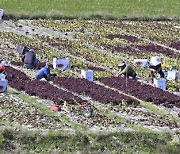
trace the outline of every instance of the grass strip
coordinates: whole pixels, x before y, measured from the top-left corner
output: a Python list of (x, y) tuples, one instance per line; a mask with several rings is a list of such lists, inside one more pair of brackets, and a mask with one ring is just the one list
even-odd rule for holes
[(103, 18), (107, 19), (122, 18), (131, 18), (137, 19), (138, 17), (145, 18), (163, 18), (170, 17), (168, 18), (176, 17), (180, 17), (180, 12), (179, 7), (180, 3), (179, 0), (169, 0), (165, 1), (159, 0), (133, 0), (135, 1), (127, 0), (128, 1), (120, 0), (90, 0), (92, 1), (86, 0), (75, 0), (77, 1), (71, 0), (43, 0), (39, 1), (35, 0), (1, 0), (0, 3), (1, 8), (3, 8), (6, 17), (13, 17), (22, 18), (28, 18), (26, 17), (35, 18), (41, 17), (52, 18)]
[(51, 132), (43, 133), (39, 131), (29, 131), (24, 129), (16, 132), (10, 129), (0, 130), (0, 153), (10, 152), (33, 153), (97, 153), (99, 154), (103, 152), (108, 153), (167, 153), (171, 153), (175, 154), (179, 152), (180, 145), (178, 141), (174, 141), (175, 136), (168, 133), (163, 133), (161, 134), (149, 132), (125, 132), (105, 133), (103, 132), (99, 134), (96, 133), (88, 134), (79, 133), (75, 134), (66, 134), (62, 132)]

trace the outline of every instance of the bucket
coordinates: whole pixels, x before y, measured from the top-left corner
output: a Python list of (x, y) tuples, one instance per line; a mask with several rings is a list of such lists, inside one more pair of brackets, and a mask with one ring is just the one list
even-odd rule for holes
[(57, 105), (53, 105), (52, 107), (51, 105), (51, 110), (53, 111), (57, 111), (61, 110), (61, 106)]

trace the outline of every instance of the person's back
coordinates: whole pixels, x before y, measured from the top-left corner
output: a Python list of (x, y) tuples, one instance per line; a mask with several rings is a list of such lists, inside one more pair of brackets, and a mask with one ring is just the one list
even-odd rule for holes
[(46, 78), (44, 79), (46, 79), (50, 77), (50, 71), (47, 66), (45, 66), (39, 70), (36, 75), (36, 79)]
[(34, 52), (29, 51), (27, 52), (26, 52), (23, 58), (24, 65), (25, 64), (34, 65), (34, 62), (36, 57)]

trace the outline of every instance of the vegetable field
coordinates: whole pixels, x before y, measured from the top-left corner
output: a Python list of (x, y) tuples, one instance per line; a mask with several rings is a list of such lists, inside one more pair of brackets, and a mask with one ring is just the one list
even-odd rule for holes
[[(150, 60), (151, 57), (159, 55), (164, 57), (162, 66), (164, 70), (168, 70), (174, 65), (180, 72), (180, 21), (161, 21), (148, 22), (97, 20), (40, 20), (20, 20), (16, 21), (6, 20), (0, 22), (0, 60), (4, 59), (10, 62), (10, 67), (7, 68), (7, 72), (13, 75), (13, 79), (9, 80), (9, 92), (0, 94), (0, 108), (1, 128), (8, 127), (18, 129), (23, 128), (28, 130), (53, 131), (62, 131), (71, 133), (77, 131), (92, 133), (101, 132), (107, 133), (112, 132), (120, 132), (124, 131), (133, 132), (169, 133), (173, 136), (178, 138), (175, 144), (179, 147), (180, 119), (180, 81), (167, 81), (167, 90), (164, 91), (149, 84), (149, 69), (138, 66), (133, 66), (133, 59), (146, 59)], [(47, 61), (52, 64), (53, 57), (63, 58), (68, 57), (70, 60), (70, 70), (62, 71), (51, 70), (56, 76), (48, 81), (41, 81), (35, 80), (35, 74)], [(36, 69), (31, 70), (23, 68), (21, 57), (15, 49), (20, 44), (34, 49), (40, 61)], [(137, 72), (139, 79), (138, 81), (121, 77), (115, 77), (118, 70), (118, 65), (119, 61), (124, 61), (132, 66)], [(80, 71), (89, 69), (94, 71), (94, 81), (91, 82), (80, 77)], [(84, 116), (85, 106), (91, 106), (93, 115), (89, 118)], [(49, 109), (53, 104), (57, 104), (61, 106), (61, 111), (54, 112)], [(140, 145), (133, 150), (140, 152), (144, 152)], [(126, 146), (123, 144), (122, 149), (127, 152)], [(112, 147), (107, 150), (111, 151)], [(113, 150), (118, 151), (115, 147)], [(65, 100), (63, 104), (61, 100)]]

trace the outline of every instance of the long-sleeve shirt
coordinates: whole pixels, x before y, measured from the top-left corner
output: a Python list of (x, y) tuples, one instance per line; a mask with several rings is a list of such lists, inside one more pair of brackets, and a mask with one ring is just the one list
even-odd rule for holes
[(36, 75), (36, 79), (38, 79), (50, 77), (50, 70), (45, 66), (39, 70)]
[(127, 65), (126, 66), (126, 67), (118, 72), (118, 75), (124, 74), (125, 76), (127, 72), (127, 76), (131, 76), (134, 72), (135, 74), (135, 72), (131, 66)]
[(26, 52), (22, 59), (22, 60), (24, 63), (25, 64), (34, 65), (34, 62), (36, 58), (36, 56), (34, 52), (28, 51), (30, 52)]

